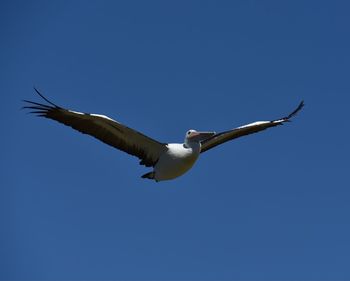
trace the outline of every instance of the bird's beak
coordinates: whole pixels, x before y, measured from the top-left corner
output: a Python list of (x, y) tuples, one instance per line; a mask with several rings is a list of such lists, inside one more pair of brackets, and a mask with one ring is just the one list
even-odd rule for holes
[(193, 141), (199, 141), (197, 142), (203, 141), (215, 135), (217, 133), (213, 132), (192, 132), (189, 137), (190, 140)]

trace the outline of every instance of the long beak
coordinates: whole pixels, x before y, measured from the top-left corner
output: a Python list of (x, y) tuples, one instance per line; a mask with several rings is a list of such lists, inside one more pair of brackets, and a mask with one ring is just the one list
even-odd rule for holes
[(189, 137), (190, 140), (193, 141), (203, 141), (215, 135), (217, 133), (213, 132), (193, 132)]

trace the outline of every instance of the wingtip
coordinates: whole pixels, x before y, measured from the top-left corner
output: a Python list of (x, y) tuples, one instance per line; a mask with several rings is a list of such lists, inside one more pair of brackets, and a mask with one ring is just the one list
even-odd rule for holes
[(305, 105), (304, 100), (301, 100), (301, 101), (295, 110), (286, 117), (285, 120), (288, 121), (286, 120), (290, 121), (289, 119), (295, 116)]
[(300, 106), (300, 109), (304, 107), (305, 105), (304, 99), (303, 101), (302, 99), (298, 106), (299, 108)]
[(40, 97), (53, 106), (57, 108), (61, 108), (49, 100), (39, 92), (39, 91), (34, 85), (33, 87), (35, 91)]
[(22, 102), (26, 103), (21, 108), (21, 110), (26, 109), (24, 110), (29, 110), (27, 109), (31, 110), (26, 113), (31, 114), (33, 114), (37, 116), (46, 116), (47, 112), (54, 109), (60, 109), (60, 107), (59, 107), (48, 100), (34, 87), (34, 89), (38, 95), (44, 99), (45, 101), (49, 103), (49, 105), (36, 102), (24, 99), (22, 99)]

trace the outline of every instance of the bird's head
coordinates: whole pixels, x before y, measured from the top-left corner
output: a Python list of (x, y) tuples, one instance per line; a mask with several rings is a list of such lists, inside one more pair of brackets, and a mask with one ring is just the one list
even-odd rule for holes
[(200, 142), (205, 140), (215, 135), (215, 132), (200, 132), (192, 129), (186, 132), (185, 141), (186, 144), (195, 143), (200, 143)]

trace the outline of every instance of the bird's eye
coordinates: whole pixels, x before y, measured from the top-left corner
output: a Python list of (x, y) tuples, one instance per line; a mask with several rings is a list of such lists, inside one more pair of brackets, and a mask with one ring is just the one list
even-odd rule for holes
[(190, 135), (191, 133), (191, 131), (188, 131), (187, 134)]

